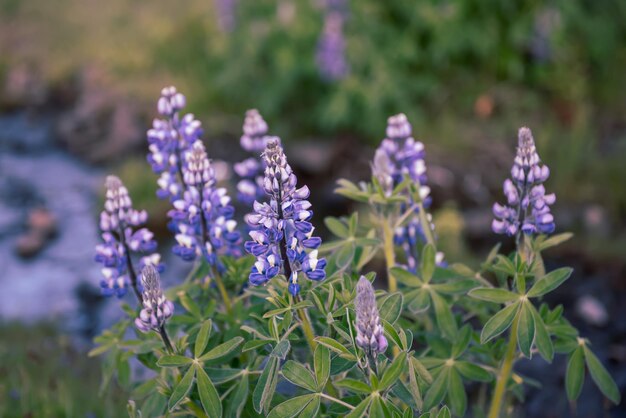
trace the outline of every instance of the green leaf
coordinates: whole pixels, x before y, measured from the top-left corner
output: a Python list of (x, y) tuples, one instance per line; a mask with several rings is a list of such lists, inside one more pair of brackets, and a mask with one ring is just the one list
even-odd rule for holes
[(438, 327), (442, 330), (444, 335), (452, 340), (457, 332), (457, 324), (451, 308), (445, 300), (444, 298), (434, 291), (431, 291), (430, 294), (434, 307)]
[(428, 410), (441, 403), (445, 396), (448, 384), (448, 368), (442, 368), (437, 376), (429, 388), (426, 394), (424, 401), (424, 409)]
[(300, 418), (314, 418), (318, 416), (318, 412), (320, 407), (320, 398), (319, 396), (315, 396), (311, 402), (301, 411), (299, 416), (297, 417)]
[(436, 251), (435, 247), (431, 244), (426, 244), (422, 252), (421, 267), (422, 279), (426, 284), (430, 281), (433, 275), (435, 268), (436, 255)]
[(114, 343), (109, 343), (107, 344), (98, 346), (88, 352), (88, 357), (94, 357), (102, 354), (106, 352), (111, 349), (114, 345)]
[(372, 392), (371, 387), (362, 381), (350, 378), (347, 378), (342, 380), (335, 382), (335, 386), (357, 393), (368, 394)]
[(474, 298), (490, 302), (499, 303), (504, 303), (511, 302), (520, 298), (520, 295), (505, 289), (499, 288), (488, 288), (479, 288), (473, 289), (467, 294)]
[(518, 345), (521, 351), (527, 358), (531, 358), (531, 348), (535, 338), (535, 325), (534, 318), (529, 306), (530, 302), (526, 301), (521, 303), (520, 307), (517, 331)]
[(390, 324), (387, 321), (381, 320), (386, 337), (399, 347), (400, 349), (405, 350), (409, 349), (404, 344), (394, 326)]
[(449, 403), (455, 415), (464, 417), (467, 406), (467, 397), (462, 380), (458, 372), (457, 372), (453, 366), (449, 371), (448, 386), (448, 397)]
[(608, 372), (593, 352), (585, 345), (584, 348), (584, 352), (586, 363), (592, 378), (596, 385), (606, 397), (610, 399), (616, 405), (620, 403), (621, 398), (619, 390), (616, 384)]
[(565, 380), (567, 396), (569, 400), (576, 400), (579, 396), (582, 389), (585, 374), (584, 361), (584, 354), (583, 347), (579, 346), (571, 355), (568, 361)]
[(553, 359), (554, 355), (554, 348), (551, 339), (544, 322), (539, 313), (531, 303), (530, 308), (531, 312), (532, 312), (535, 324), (535, 343), (538, 350), (540, 354), (547, 362), (551, 363)]
[(333, 217), (326, 217), (324, 220), (325, 225), (329, 230), (331, 232), (336, 236), (342, 238), (347, 238), (350, 236), (349, 231), (346, 225), (337, 218)]
[(494, 271), (506, 274), (508, 276), (514, 276), (517, 271), (516, 267), (513, 263), (509, 258), (502, 255), (496, 255), (496, 261), (492, 268)]
[(184, 356), (176, 355), (164, 355), (157, 361), (157, 365), (161, 367), (179, 367), (187, 365), (193, 362), (192, 359)]
[(292, 383), (303, 388), (314, 392), (317, 388), (317, 384), (313, 375), (306, 367), (292, 360), (289, 360), (283, 365), (282, 370), (283, 376)]
[(563, 233), (555, 235), (549, 238), (542, 242), (539, 246), (539, 251), (543, 251), (544, 250), (560, 244), (570, 239), (573, 235), (572, 233), (566, 232), (567, 233)]
[(366, 412), (371, 403), (372, 399), (371, 397), (367, 397), (356, 406), (355, 409), (345, 416), (344, 418), (361, 418), (365, 416), (366, 416)]
[(419, 313), (428, 310), (430, 306), (430, 292), (426, 289), (417, 289), (407, 293), (407, 298), (408, 302), (407, 305), (408, 309), (414, 313)]
[(277, 382), (279, 357), (270, 356), (263, 372), (259, 378), (253, 393), (253, 405), (256, 412), (260, 414), (268, 411), (275, 391)]
[(449, 409), (447, 406), (443, 406), (443, 407), (439, 412), (436, 418), (451, 418), (451, 414)]
[(515, 302), (501, 310), (488, 320), (481, 333), (481, 344), (484, 344), (502, 333), (509, 328), (519, 308), (519, 302)]
[(397, 381), (404, 368), (406, 365), (406, 353), (402, 352), (396, 357), (393, 361), (385, 370), (381, 379), (379, 388), (380, 392), (387, 389)]
[(394, 267), (390, 269), (390, 274), (395, 277), (397, 281), (410, 287), (422, 287), (423, 283), (416, 275), (400, 267)]
[(472, 279), (463, 279), (459, 280), (452, 280), (445, 283), (431, 285), (437, 292), (450, 295), (466, 293), (469, 290), (476, 287), (477, 285), (476, 281)]
[(318, 396), (315, 394), (309, 394), (305, 395), (299, 396), (290, 399), (278, 405), (272, 409), (267, 418), (291, 418), (297, 415), (311, 402), (313, 398)]
[(204, 368), (213, 383), (217, 385), (223, 383), (228, 382), (237, 378), (245, 372), (240, 369), (225, 368), (213, 367)]
[(196, 374), (198, 393), (204, 410), (209, 418), (221, 418), (222, 414), (222, 404), (218, 393), (209, 377), (200, 365), (196, 365)]
[(199, 358), (200, 361), (209, 361), (217, 359), (223, 357), (227, 355), (237, 348), (244, 340), (242, 337), (238, 336), (230, 340), (217, 346)]
[(203, 319), (200, 307), (199, 307), (195, 301), (188, 296), (188, 294), (181, 290), (177, 295), (182, 306), (190, 313), (195, 317), (199, 319)]
[(170, 411), (173, 411), (177, 406), (187, 395), (191, 389), (195, 373), (195, 367), (190, 367), (178, 384), (175, 386), (168, 403), (168, 407)]
[(432, 376), (428, 370), (424, 366), (421, 361), (414, 357), (410, 358), (413, 368), (417, 373), (427, 384), (431, 384), (433, 380)]
[(336, 254), (336, 260), (335, 258), (336, 266), (341, 270), (342, 270), (350, 266), (353, 260), (355, 255), (355, 247), (354, 242), (350, 241), (343, 245)]
[(413, 362), (413, 358), (411, 357), (408, 362), (408, 366), (409, 384), (408, 388), (417, 409), (421, 410), (423, 406), (423, 401), (417, 379), (417, 373), (414, 366)]
[(270, 354), (270, 356), (280, 358), (278, 359), (284, 360), (286, 357), (290, 349), (290, 342), (287, 340), (282, 340), (276, 345)]
[(461, 360), (456, 360), (454, 366), (458, 372), (466, 378), (471, 380), (483, 382), (488, 382), (493, 379), (492, 375), (486, 370), (479, 366), (470, 362)]
[(321, 337), (316, 337), (315, 341), (327, 347), (331, 350), (339, 354), (343, 358), (350, 360), (357, 360), (354, 356), (347, 348), (337, 341), (333, 339), (328, 337), (324, 337), (320, 336)]
[(266, 346), (266, 345), (270, 344), (270, 340), (251, 340), (246, 342), (242, 348), (242, 352), (245, 352), (258, 349), (260, 347)]
[(194, 356), (197, 358), (201, 356), (205, 349), (207, 344), (210, 337), (212, 326), (212, 322), (209, 318), (208, 320), (204, 321), (197, 335), (194, 350)]
[(249, 376), (247, 373), (242, 375), (242, 377), (235, 390), (233, 394), (226, 403), (225, 417), (240, 417), (244, 408), (248, 397), (249, 387)]
[(536, 281), (528, 292), (528, 297), (539, 297), (544, 295), (552, 291), (558, 287), (566, 280), (569, 278), (573, 270), (574, 269), (568, 268), (560, 268), (549, 273), (542, 278)]
[(392, 324), (397, 320), (400, 315), (402, 309), (403, 303), (403, 297), (402, 293), (398, 292), (390, 295), (383, 299), (381, 304), (380, 302), (379, 313), (380, 317), (385, 320)]
[(451, 356), (455, 359), (465, 352), (470, 342), (472, 335), (472, 328), (468, 325), (464, 325), (461, 329), (457, 336), (456, 340), (452, 346), (451, 352)]
[(330, 370), (331, 362), (330, 353), (328, 348), (322, 345), (318, 345), (315, 350), (314, 355), (314, 368), (316, 377), (317, 385), (317, 390), (320, 391), (322, 390), (329, 378), (330, 374)]
[(373, 397), (370, 408), (369, 413), (369, 418), (387, 418), (388, 415), (385, 412), (382, 399), (378, 396), (374, 397)]

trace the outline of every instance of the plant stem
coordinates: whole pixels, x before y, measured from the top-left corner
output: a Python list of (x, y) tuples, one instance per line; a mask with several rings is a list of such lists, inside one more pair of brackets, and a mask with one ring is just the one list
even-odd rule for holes
[(433, 235), (431, 223), (428, 219), (425, 209), (422, 203), (418, 203), (419, 213), (419, 219), (428, 244), (430, 244), (436, 247), (435, 240)]
[(356, 408), (355, 407), (341, 400), (331, 396), (327, 395), (324, 393), (319, 393), (320, 396), (338, 404), (339, 404), (348, 408), (351, 410), (353, 410)]
[(517, 340), (518, 316), (516, 316), (511, 327), (509, 341), (505, 355), (498, 376), (491, 404), (489, 411), (488, 418), (498, 418), (506, 390), (507, 383), (510, 377), (517, 349)]
[(174, 350), (166, 330), (165, 329), (164, 325), (159, 326), (159, 334), (160, 334), (165, 346), (167, 350), (170, 354), (174, 353)]
[(391, 273), (391, 268), (395, 267), (395, 255), (393, 237), (393, 231), (392, 231), (388, 221), (384, 218), (381, 218), (381, 222), (383, 230), (383, 241), (385, 261), (387, 271), (387, 275), (388, 285), (389, 292), (393, 292), (397, 291), (397, 282), (395, 278)]

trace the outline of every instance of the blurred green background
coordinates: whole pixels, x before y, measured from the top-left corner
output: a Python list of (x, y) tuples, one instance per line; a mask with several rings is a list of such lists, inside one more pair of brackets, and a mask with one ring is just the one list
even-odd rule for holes
[[(155, 101), (162, 86), (173, 84), (186, 94), (190, 110), (203, 122), (210, 149), (217, 157), (234, 163), (245, 109), (258, 108), (270, 125), (270, 132), (281, 136), (307, 181), (317, 184), (318, 217), (345, 213), (346, 203), (329, 195), (335, 177), (346, 176), (358, 181), (368, 176), (368, 160), (384, 134), (387, 116), (404, 111), (414, 127), (414, 135), (426, 144), (438, 231), (449, 258), (476, 261), (496, 239), (489, 232), (490, 202), (501, 197), (501, 184), (511, 164), (519, 126), (532, 127), (540, 154), (553, 173), (546, 188), (557, 193), (557, 230), (573, 229), (577, 236), (553, 257), (560, 263), (577, 262), (583, 273), (577, 290), (563, 295), (561, 302), (575, 306), (586, 277), (600, 277), (598, 288), (592, 289), (611, 316), (623, 313), (626, 237), (626, 31), (626, 2), (617, 0), (449, 0), (346, 0), (343, 29), (349, 73), (338, 81), (322, 78), (315, 57), (329, 3), (322, 0), (188, 0), (184, 1), (78, 0), (0, 0), (0, 115), (13, 115), (24, 111), (52, 118), (54, 143), (93, 167), (117, 170), (129, 184), (137, 206), (150, 208), (158, 224), (168, 206), (154, 201), (154, 180), (145, 161), (145, 131), (155, 113)], [(30, 383), (41, 369), (8, 375), (5, 368), (15, 361), (16, 352), (0, 350), (0, 406), (14, 396), (7, 377)], [(624, 352), (606, 357), (620, 366), (618, 379), (624, 379)], [(614, 327), (589, 330), (614, 337), (624, 331)], [(62, 416), (52, 412), (40, 415), (27, 407), (14, 416)], [(608, 338), (607, 347), (626, 347), (623, 336)], [(2, 325), (2, 338), (15, 338), (15, 325)], [(335, 165), (315, 168), (320, 154)], [(120, 403), (107, 413), (90, 410), (97, 416), (115, 416)], [(48, 340), (48, 327), (31, 329)], [(230, 5), (233, 14), (224, 16)]]

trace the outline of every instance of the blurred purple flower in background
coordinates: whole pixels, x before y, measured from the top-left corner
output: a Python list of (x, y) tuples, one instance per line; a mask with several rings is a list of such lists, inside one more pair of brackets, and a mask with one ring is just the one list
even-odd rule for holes
[(214, 4), (217, 16), (217, 20), (218, 26), (222, 32), (231, 32), (235, 29), (236, 23), (236, 19), (235, 14), (236, 10), (237, 2), (236, 0), (214, 0)]
[(346, 77), (349, 72), (349, 65), (347, 61), (345, 40), (343, 32), (343, 28), (347, 15), (347, 3), (343, 0), (327, 0), (324, 5), (324, 25), (318, 41), (316, 56), (316, 62), (322, 77), (327, 80), (332, 81), (340, 80)]
[(254, 212), (246, 216), (246, 221), (254, 229), (249, 233), (252, 240), (245, 243), (246, 251), (258, 258), (252, 269), (249, 278), (250, 283), (256, 286), (265, 284), (282, 270), (288, 280), (288, 291), (295, 296), (300, 292), (299, 273), (304, 273), (308, 279), (317, 281), (325, 279), (326, 259), (318, 259), (318, 249), (321, 244), (321, 238), (313, 236), (314, 226), (309, 222), (312, 217), (311, 204), (308, 200), (310, 192), (307, 186), (296, 189), (297, 179), (288, 163), (278, 138), (270, 137), (262, 157), (265, 163), (265, 175), (263, 185), (265, 192), (269, 198), (269, 202), (261, 203), (254, 201)]
[(543, 183), (548, 179), (550, 172), (548, 167), (542, 164), (536, 149), (531, 130), (525, 126), (519, 129), (517, 152), (511, 172), (511, 179), (506, 179), (503, 186), (504, 193), (507, 200), (507, 204), (494, 203), (493, 210), (495, 218), (492, 223), (492, 230), (496, 233), (511, 236), (524, 232), (526, 234), (549, 234), (555, 231), (554, 219), (549, 207), (556, 201), (555, 193), (547, 194)]
[(108, 176), (105, 183), (106, 191), (106, 198), (103, 211), (100, 216), (100, 227), (102, 233), (103, 244), (97, 244), (95, 260), (103, 265), (102, 273), (104, 277), (101, 283), (102, 293), (106, 296), (115, 295), (122, 298), (131, 285), (139, 301), (142, 301), (140, 285), (137, 280), (136, 270), (131, 257), (132, 253), (147, 254), (140, 258), (139, 267), (152, 266), (162, 271), (164, 267), (158, 253), (154, 253), (157, 245), (153, 238), (153, 233), (143, 226), (147, 220), (147, 212), (134, 210), (128, 191), (119, 178), (115, 176)]

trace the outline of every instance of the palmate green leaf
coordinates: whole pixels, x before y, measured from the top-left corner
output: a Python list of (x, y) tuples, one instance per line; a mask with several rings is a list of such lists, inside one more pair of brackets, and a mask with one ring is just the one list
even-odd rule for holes
[(315, 338), (315, 341), (325, 346), (331, 350), (339, 354), (343, 358), (350, 360), (356, 361), (354, 354), (347, 349), (347, 348), (337, 341), (329, 337), (324, 337), (320, 336)]
[(382, 376), (379, 387), (380, 391), (386, 390), (397, 381), (399, 377), (406, 365), (406, 353), (402, 352), (396, 357), (393, 361), (385, 370)]
[(398, 333), (393, 325), (389, 324), (389, 322), (382, 320), (381, 322), (383, 326), (384, 332), (386, 337), (402, 350), (407, 350), (408, 348), (404, 344)]
[(420, 279), (414, 274), (400, 267), (394, 267), (390, 269), (390, 274), (399, 282), (409, 287), (421, 287), (423, 284), (422, 280)]
[(584, 344), (584, 354), (587, 367), (592, 378), (596, 385), (606, 397), (610, 399), (616, 405), (620, 403), (621, 397), (619, 390), (615, 382), (594, 353)]
[(180, 367), (191, 364), (193, 361), (192, 359), (184, 356), (176, 355), (164, 355), (157, 361), (157, 365), (164, 367)]
[(541, 242), (538, 246), (539, 252), (544, 250), (560, 244), (568, 240), (573, 237), (572, 233), (567, 232), (565, 233), (557, 234)]
[(495, 264), (491, 267), (494, 271), (506, 274), (508, 276), (514, 276), (517, 271), (516, 267), (513, 263), (509, 258), (502, 255), (497, 255)]
[(509, 328), (513, 320), (519, 309), (519, 302), (515, 302), (501, 310), (488, 320), (481, 333), (481, 344), (484, 344), (502, 333)]
[(209, 418), (222, 418), (222, 404), (218, 393), (209, 377), (200, 365), (195, 364), (196, 372), (196, 376), (198, 392), (203, 408)]
[(408, 370), (409, 382), (408, 389), (412, 397), (414, 402), (417, 409), (421, 410), (423, 406), (423, 401), (420, 389), (418, 384), (417, 377), (418, 375), (413, 363), (413, 358), (409, 358), (408, 365)]
[(313, 392), (316, 391), (317, 383), (311, 371), (310, 371), (304, 366), (292, 360), (289, 360), (283, 365), (282, 370), (283, 376), (292, 383), (298, 386)]
[(313, 418), (318, 417), (318, 413), (320, 406), (320, 398), (321, 397), (317, 396), (313, 398), (313, 399), (300, 413), (297, 418)]
[(367, 203), (370, 198), (371, 193), (366, 191), (361, 190), (358, 186), (348, 180), (344, 179), (340, 179), (337, 181), (338, 187), (334, 191), (335, 193), (356, 201)]
[(267, 418), (292, 418), (298, 415), (314, 398), (318, 396), (317, 394), (308, 394), (306, 395), (299, 396), (290, 399), (278, 405), (272, 409)]
[(430, 291), (431, 299), (433, 303), (438, 327), (442, 330), (444, 335), (450, 339), (454, 338), (458, 330), (456, 321), (452, 312), (451, 308), (445, 300), (444, 298), (434, 291)]
[(249, 376), (247, 373), (242, 375), (241, 379), (233, 393), (231, 397), (228, 398), (228, 402), (226, 402), (226, 406), (225, 417), (234, 417), (238, 418), (240, 417), (245, 406), (249, 391)]
[(454, 414), (458, 416), (464, 417), (467, 406), (467, 395), (461, 378), (458, 372), (453, 366), (449, 371), (448, 384), (448, 400)]
[(380, 396), (372, 397), (372, 400), (369, 411), (369, 418), (389, 418), (389, 413), (387, 409), (384, 404), (384, 402)]
[(173, 411), (178, 405), (187, 395), (191, 389), (195, 373), (195, 367), (190, 367), (178, 384), (174, 388), (168, 402), (168, 407), (170, 411)]
[(436, 418), (451, 418), (451, 414), (449, 409), (445, 404), (439, 412)]
[(197, 304), (192, 298), (190, 298), (188, 294), (183, 291), (179, 291), (177, 295), (182, 306), (191, 314), (198, 319), (203, 319), (200, 307)]
[(278, 378), (278, 369), (279, 359), (278, 357), (270, 356), (263, 372), (259, 378), (253, 393), (253, 405), (256, 412), (260, 414), (268, 411), (275, 391)]
[(422, 363), (421, 361), (414, 357), (410, 357), (411, 362), (414, 369), (419, 377), (424, 380), (427, 384), (431, 384), (433, 382), (433, 378), (429, 371), (426, 368)]
[(245, 343), (242, 348), (242, 352), (245, 352), (258, 349), (260, 347), (266, 346), (266, 345), (270, 344), (270, 340), (250, 340)]
[(551, 363), (553, 359), (554, 355), (554, 349), (552, 341), (548, 332), (545, 324), (539, 313), (532, 304), (529, 304), (529, 307), (532, 313), (535, 324), (535, 343), (540, 355), (548, 362)]
[(276, 345), (270, 354), (270, 356), (279, 358), (280, 359), (284, 361), (290, 349), (290, 342), (287, 340), (282, 340)]
[(195, 344), (194, 349), (194, 356), (197, 358), (201, 356), (205, 349), (210, 337), (212, 326), (212, 322), (209, 318), (208, 320), (204, 321), (197, 335)]
[(567, 396), (569, 400), (576, 400), (579, 396), (582, 389), (585, 374), (584, 359), (584, 354), (583, 347), (579, 346), (570, 356), (567, 367), (565, 380)]
[(417, 314), (425, 311), (429, 309), (431, 302), (430, 296), (430, 292), (426, 289), (420, 289), (411, 290), (406, 296), (407, 300), (407, 306), (410, 311)]
[(342, 388), (355, 393), (368, 394), (372, 392), (372, 388), (369, 385), (362, 381), (350, 378), (345, 378), (345, 379), (335, 382), (335, 386)]
[(442, 367), (430, 387), (429, 387), (424, 400), (424, 409), (428, 410), (441, 403), (445, 397), (448, 386), (449, 367)]
[(331, 233), (338, 237), (343, 238), (348, 238), (350, 235), (348, 228), (342, 221), (337, 218), (333, 217), (327, 217), (324, 219), (324, 223)]
[(573, 270), (574, 269), (568, 268), (560, 268), (549, 273), (543, 277), (537, 280), (528, 292), (528, 297), (539, 297), (544, 295), (552, 291), (558, 287), (566, 280), (569, 278)]
[(461, 360), (456, 360), (454, 366), (459, 373), (464, 377), (471, 380), (482, 382), (489, 382), (493, 380), (493, 376), (486, 370), (480, 366), (469, 362)]
[(337, 267), (341, 270), (348, 268), (352, 263), (354, 259), (356, 246), (353, 241), (349, 241), (340, 248), (336, 254), (335, 262)]
[(452, 280), (445, 283), (441, 283), (432, 285), (432, 286), (437, 292), (450, 295), (466, 293), (469, 290), (476, 287), (477, 285), (476, 281), (472, 279), (462, 279), (458, 280)]
[(476, 288), (471, 290), (468, 295), (474, 298), (490, 302), (499, 303), (504, 303), (511, 302), (520, 298), (520, 295), (505, 289), (499, 288), (491, 288), (486, 287), (482, 288)]
[(402, 293), (398, 292), (389, 295), (380, 301), (379, 308), (379, 314), (381, 318), (387, 321), (392, 324), (398, 319), (402, 310), (403, 302), (403, 297)]
[(520, 307), (517, 331), (518, 345), (521, 351), (527, 358), (531, 358), (531, 348), (534, 342), (535, 336), (535, 323), (533, 315), (529, 306), (531, 302), (525, 301), (521, 303)]
[(318, 345), (315, 350), (314, 355), (314, 367), (317, 384), (317, 390), (321, 391), (326, 384), (330, 376), (330, 369), (331, 363), (330, 352), (328, 348), (322, 345)]
[(212, 367), (208, 367), (204, 369), (207, 373), (213, 383), (217, 385), (219, 384), (228, 382), (237, 378), (246, 372), (240, 369)]
[(372, 397), (368, 396), (355, 407), (356, 408), (344, 417), (347, 418), (361, 418), (365, 416), (368, 409), (372, 401)]
[(458, 333), (454, 342), (451, 349), (451, 354), (452, 358), (456, 358), (463, 354), (469, 345), (472, 335), (472, 329), (470, 325), (466, 325), (461, 328), (460, 333)]
[(232, 339), (221, 344), (212, 349), (208, 352), (198, 359), (203, 362), (215, 360), (226, 356), (236, 349), (244, 340), (242, 337), (238, 336)]
[(421, 268), (422, 280), (427, 284), (431, 279), (435, 270), (436, 262), (436, 251), (435, 247), (431, 244), (427, 244), (422, 251)]

